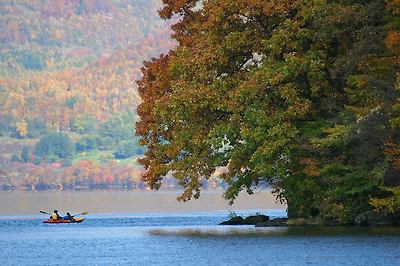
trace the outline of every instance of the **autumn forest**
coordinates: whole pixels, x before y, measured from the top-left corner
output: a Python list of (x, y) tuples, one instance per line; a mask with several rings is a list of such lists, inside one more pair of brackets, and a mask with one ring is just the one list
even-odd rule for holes
[(144, 152), (135, 135), (136, 109), (140, 102), (135, 81), (139, 76), (142, 62), (169, 50), (177, 45), (170, 37), (170, 23), (160, 19), (156, 11), (162, 6), (158, 0), (112, 0), (62, 0), (58, 1), (26, 0), (20, 1), (1, 1), (0, 6), (0, 151), (0, 189), (63, 189), (85, 187), (97, 188), (122, 187), (146, 187), (140, 180), (142, 168), (135, 161)]

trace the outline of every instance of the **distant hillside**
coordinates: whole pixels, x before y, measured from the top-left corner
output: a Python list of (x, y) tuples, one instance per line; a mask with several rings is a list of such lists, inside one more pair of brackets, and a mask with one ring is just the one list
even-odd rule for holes
[(0, 123), (0, 133), (7, 135), (7, 131), (18, 130), (17, 123), (28, 123), (33, 120), (43, 120), (49, 129), (69, 131), (73, 122), (77, 119), (83, 119), (90, 116), (102, 122), (116, 112), (135, 111), (139, 100), (134, 80), (138, 77), (140, 67), (143, 61), (171, 49), (175, 44), (169, 37), (170, 32), (169, 25), (158, 17), (157, 10), (160, 6), (160, 0), (59, 0), (55, 1), (27, 0), (25, 1), (1, 1), (0, 6), (0, 83), (0, 110), (2, 117)]
[(136, 109), (140, 101), (135, 81), (139, 76), (143, 61), (167, 52), (176, 45), (169, 36), (171, 32), (169, 23), (160, 19), (157, 12), (161, 5), (161, 0), (5, 0), (0, 3), (0, 189), (59, 189), (83, 187), (95, 188), (124, 187), (138, 187), (141, 169), (135, 160), (144, 153), (134, 133), (134, 126), (136, 119)]
[(5, 0), (0, 2), (0, 23), (1, 27), (0, 36), (1, 62), (2, 66), (0, 74), (4, 76), (19, 75), (27, 70), (39, 71), (44, 69), (53, 70), (59, 70), (71, 66), (78, 66), (87, 65), (101, 57), (109, 55), (118, 50), (139, 46), (147, 48), (137, 54), (135, 59), (140, 61), (150, 55), (155, 55), (171, 48), (173, 44), (169, 38), (169, 25), (158, 17), (157, 11), (160, 6), (160, 0), (24, 0)]

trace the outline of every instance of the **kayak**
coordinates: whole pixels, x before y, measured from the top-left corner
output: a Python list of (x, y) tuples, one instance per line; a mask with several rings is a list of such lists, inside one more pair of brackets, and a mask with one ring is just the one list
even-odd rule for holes
[(74, 220), (51, 220), (53, 219), (44, 220), (43, 223), (55, 224), (68, 223), (80, 223), (84, 221), (84, 218), (74, 218)]

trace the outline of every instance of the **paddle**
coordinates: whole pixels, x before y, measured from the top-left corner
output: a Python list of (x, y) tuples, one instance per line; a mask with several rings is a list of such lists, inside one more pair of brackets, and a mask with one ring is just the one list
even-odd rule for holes
[[(89, 213), (86, 211), (84, 212), (72, 215), (72, 216), (81, 215), (85, 215)], [(51, 215), (52, 214), (45, 211), (40, 211), (40, 213), (45, 214)]]
[(81, 215), (85, 215), (89, 213), (86, 211), (84, 212), (72, 215), (73, 216)]

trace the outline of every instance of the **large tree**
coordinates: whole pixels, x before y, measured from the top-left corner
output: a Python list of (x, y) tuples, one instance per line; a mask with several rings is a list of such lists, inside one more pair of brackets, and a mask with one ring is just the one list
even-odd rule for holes
[(398, 68), (398, 1), (302, 0), (239, 0), (207, 1), (185, 0), (179, 1), (163, 0), (164, 5), (160, 12), (161, 18), (178, 20), (173, 27), (177, 49), (145, 64), (139, 89), (143, 102), (139, 108), (140, 121), (137, 126), (137, 132), (148, 149), (142, 162), (148, 170), (143, 178), (154, 188), (160, 187), (163, 176), (171, 172), (186, 189), (180, 199), (185, 200), (200, 196), (200, 179), (209, 177), (218, 166), (225, 166), (230, 170), (221, 177), (229, 186), (224, 195), (232, 201), (243, 188), (249, 193), (263, 180), (270, 182), (280, 199), (287, 201), (290, 217), (306, 217), (320, 215), (327, 219), (348, 222), (358, 214), (371, 209), (370, 200), (394, 196), (381, 185), (391, 186), (400, 184), (399, 170), (390, 163), (399, 160), (395, 151), (390, 153), (399, 142), (397, 100), (399, 92), (395, 85)]

